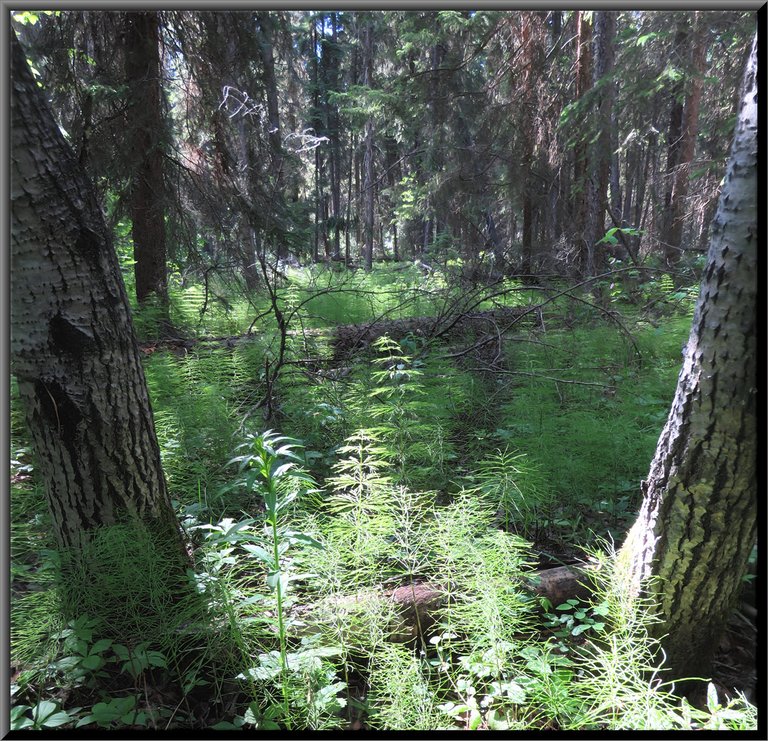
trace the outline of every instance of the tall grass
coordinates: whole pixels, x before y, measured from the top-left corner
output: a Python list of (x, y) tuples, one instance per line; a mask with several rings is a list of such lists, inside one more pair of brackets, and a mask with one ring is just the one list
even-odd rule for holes
[(507, 398), (501, 405), (497, 435), (513, 448), (523, 451), (544, 477), (544, 484), (562, 504), (560, 522), (564, 536), (583, 523), (602, 535), (609, 534), (618, 539), (639, 504), (639, 481), (645, 476), (674, 393), (681, 360), (680, 349), (687, 332), (685, 319), (668, 322), (663, 333), (649, 327), (640, 329), (635, 336), (642, 353), (642, 363), (627, 363), (627, 347), (621, 336), (609, 327), (546, 333), (546, 345), (516, 343), (508, 353), (514, 381)]

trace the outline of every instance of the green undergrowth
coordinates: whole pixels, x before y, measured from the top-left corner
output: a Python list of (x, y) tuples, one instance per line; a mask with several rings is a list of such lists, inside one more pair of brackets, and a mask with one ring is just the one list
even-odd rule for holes
[[(268, 388), (265, 370), (275, 360), (274, 335), (231, 346), (199, 345), (184, 352), (149, 348), (144, 363), (166, 477), (194, 558), (183, 576), (172, 569), (168, 554), (148, 531), (122, 524), (101, 529), (70, 567), (66, 588), (19, 408), (12, 410), (11, 567), (12, 728), (321, 730), (340, 729), (421, 730), (721, 730), (755, 728), (755, 709), (741, 698), (725, 701), (710, 688), (706, 710), (698, 710), (675, 697), (648, 631), (647, 611), (628, 601), (616, 573), (610, 545), (583, 553), (596, 537), (618, 543), (639, 506), (639, 490), (670, 405), (690, 320), (683, 311), (627, 325), (631, 338), (613, 321), (575, 322), (558, 303), (538, 326), (507, 337), (493, 369), (412, 336), (398, 342), (386, 337), (342, 365), (293, 363), (304, 356), (300, 339), (290, 339), (286, 364), (274, 388), (276, 414), (267, 430), (259, 403)], [(592, 562), (595, 585), (592, 600), (554, 605), (533, 596), (529, 586), (542, 557), (572, 560), (575, 554)], [(329, 290), (300, 309), (305, 326), (357, 321), (393, 307), (389, 294), (376, 300)], [(211, 305), (200, 323), (195, 307), (201, 296), (187, 288), (188, 306), (172, 290), (172, 312), (202, 333), (245, 331), (248, 311)], [(388, 268), (354, 276), (357, 285), (380, 288), (420, 278)], [(435, 308), (426, 292), (400, 311), (420, 315)], [(297, 307), (308, 275), (288, 273), (297, 281), (285, 300)], [(313, 287), (342, 277), (319, 271)]]
[[(397, 265), (377, 264), (369, 274), (363, 271), (344, 271), (320, 265), (285, 269), (275, 286), (281, 310), (292, 317), (295, 327), (320, 328), (367, 322), (376, 317), (395, 319), (436, 315), (459, 296), (457, 290), (447, 288), (446, 281), (439, 275), (426, 275), (417, 267), (408, 262)], [(177, 276), (170, 275), (168, 292), (169, 298), (168, 316), (173, 326), (186, 336), (222, 336), (237, 335), (250, 331), (258, 334), (275, 332), (275, 325), (264, 290), (248, 291), (244, 286), (218, 278), (211, 279), (207, 294), (203, 284), (179, 280)], [(134, 323), (139, 339), (151, 340), (157, 338), (163, 313), (153, 300), (140, 307), (136, 304), (132, 270), (129, 265), (123, 272), (134, 315)]]
[(667, 320), (663, 328), (639, 327), (633, 334), (639, 355), (621, 334), (611, 327), (550, 332), (540, 337), (541, 344), (517, 343), (507, 351), (513, 380), (508, 397), (503, 401), (495, 434), (513, 448), (524, 451), (542, 474), (545, 483), (559, 503), (552, 522), (563, 535), (590, 528), (600, 535), (611, 535), (618, 541), (639, 507), (639, 481), (645, 476), (673, 396), (682, 358), (681, 349), (689, 330), (688, 319)]

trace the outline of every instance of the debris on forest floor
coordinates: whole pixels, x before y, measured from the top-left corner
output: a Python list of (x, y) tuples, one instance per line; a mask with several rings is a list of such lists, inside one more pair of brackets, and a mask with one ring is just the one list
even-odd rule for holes
[(738, 691), (742, 692), (750, 702), (754, 702), (757, 682), (756, 651), (757, 627), (754, 617), (749, 617), (744, 613), (749, 604), (742, 604), (741, 608), (733, 612), (719, 645), (713, 665), (713, 680), (720, 696), (731, 697)]
[[(332, 608), (334, 614), (349, 612), (364, 605), (367, 600), (376, 598), (391, 602), (397, 617), (392, 626), (389, 640), (398, 643), (407, 643), (420, 635), (424, 636), (431, 625), (435, 623), (437, 611), (444, 606), (449, 597), (444, 587), (437, 584), (423, 581), (403, 585), (374, 594), (369, 592), (334, 598), (333, 605), (323, 603), (305, 606), (299, 616), (303, 624), (300, 634), (312, 633), (327, 620), (327, 611)], [(561, 566), (536, 571), (524, 586), (537, 596), (545, 598), (554, 604), (559, 604), (570, 598), (587, 599), (591, 589), (585, 578), (586, 568), (575, 566)]]
[[(386, 334), (397, 341), (411, 334), (428, 339), (442, 337), (450, 333), (461, 333), (471, 330), (481, 332), (505, 322), (514, 323), (530, 313), (526, 308), (505, 308), (485, 311), (475, 311), (446, 316), (423, 316), (401, 319), (378, 319), (367, 323), (338, 325), (330, 328), (310, 328), (288, 331), (286, 336), (329, 337), (334, 350), (333, 357), (336, 362), (354, 351), (366, 347)], [(160, 349), (183, 353), (201, 345), (219, 345), (232, 348), (242, 343), (257, 339), (260, 335), (251, 331), (243, 334), (230, 336), (203, 336), (195, 338), (166, 338), (140, 342), (140, 349), (147, 356)]]

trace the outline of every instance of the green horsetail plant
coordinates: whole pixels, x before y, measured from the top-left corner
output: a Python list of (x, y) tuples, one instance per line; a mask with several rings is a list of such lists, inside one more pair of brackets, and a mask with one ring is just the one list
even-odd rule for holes
[(481, 497), (496, 507), (503, 520), (504, 530), (514, 531), (526, 538), (535, 538), (540, 524), (548, 522), (551, 512), (553, 501), (552, 493), (545, 484), (536, 465), (524, 453), (512, 451), (507, 448), (489, 455), (479, 462), (468, 478), (470, 484), (474, 485)]
[(359, 524), (361, 517), (379, 510), (389, 497), (381, 497), (392, 485), (391, 478), (382, 472), (388, 466), (384, 459), (386, 451), (380, 444), (377, 434), (373, 431), (361, 429), (354, 432), (337, 451), (341, 458), (332, 468), (334, 475), (327, 480), (334, 489), (334, 495), (326, 505), (337, 514), (350, 513), (355, 525)]
[(381, 444), (377, 433), (369, 430), (358, 430), (348, 437), (338, 452), (342, 457), (332, 468), (334, 475), (326, 481), (332, 489), (325, 503), (325, 510), (330, 517), (328, 530), (337, 548), (349, 556), (347, 563), (357, 587), (377, 582), (381, 574), (381, 563), (391, 551), (390, 538), (396, 527), (393, 510), (391, 477), (384, 473), (388, 465), (384, 459), (386, 452)]
[(379, 433), (387, 452), (387, 457), (394, 461), (395, 483), (411, 485), (416, 462), (426, 463), (423, 458), (424, 439), (431, 437), (429, 406), (421, 380), (423, 372), (420, 368), (422, 361), (415, 360), (403, 352), (399, 344), (386, 335), (372, 343), (378, 354), (371, 362), (378, 368), (370, 374), (374, 385), (368, 394), (370, 404), (366, 413), (378, 423), (374, 430)]

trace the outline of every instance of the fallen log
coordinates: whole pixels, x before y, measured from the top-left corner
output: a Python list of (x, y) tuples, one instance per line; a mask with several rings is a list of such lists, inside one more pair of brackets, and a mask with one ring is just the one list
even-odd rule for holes
[[(502, 325), (515, 322), (526, 314), (526, 308), (507, 308), (484, 311), (479, 311), (441, 317), (423, 316), (404, 319), (381, 319), (366, 323), (337, 325), (329, 328), (308, 328), (288, 331), (286, 336), (296, 338), (326, 338), (333, 351), (333, 361), (339, 361), (355, 351), (365, 348), (385, 334), (395, 340), (401, 340), (410, 334), (428, 340), (471, 332), (478, 333), (493, 329), (494, 333)], [(184, 353), (198, 346), (215, 345), (232, 348), (240, 344), (258, 339), (260, 335), (255, 332), (229, 336), (203, 336), (195, 338), (166, 338), (138, 343), (142, 352), (147, 355), (161, 348)]]
[(586, 574), (587, 569), (574, 566), (561, 566), (539, 571), (529, 581), (530, 588), (536, 595), (547, 599), (555, 606), (573, 598), (585, 600), (591, 595), (592, 589)]
[(333, 330), (331, 341), (335, 358), (340, 359), (357, 350), (367, 347), (376, 340), (386, 335), (395, 340), (400, 340), (410, 335), (429, 340), (472, 332), (475, 333), (486, 332), (493, 326), (497, 332), (500, 325), (515, 321), (525, 315), (525, 310), (520, 308), (507, 308), (484, 311), (469, 312), (445, 317), (422, 316), (404, 319), (380, 320), (365, 324), (337, 325)]
[[(319, 604), (302, 608), (297, 634), (306, 635), (319, 632), (335, 624), (348, 624), (354, 616), (358, 619), (371, 609), (388, 609), (388, 640), (398, 643), (407, 643), (420, 636), (425, 637), (438, 618), (440, 609), (448, 603), (449, 594), (442, 586), (427, 582), (419, 582), (379, 592), (369, 590), (353, 595), (332, 598)], [(585, 568), (573, 566), (562, 566), (536, 571), (522, 586), (536, 596), (547, 598), (554, 607), (572, 598), (585, 600), (589, 598), (591, 590)]]

